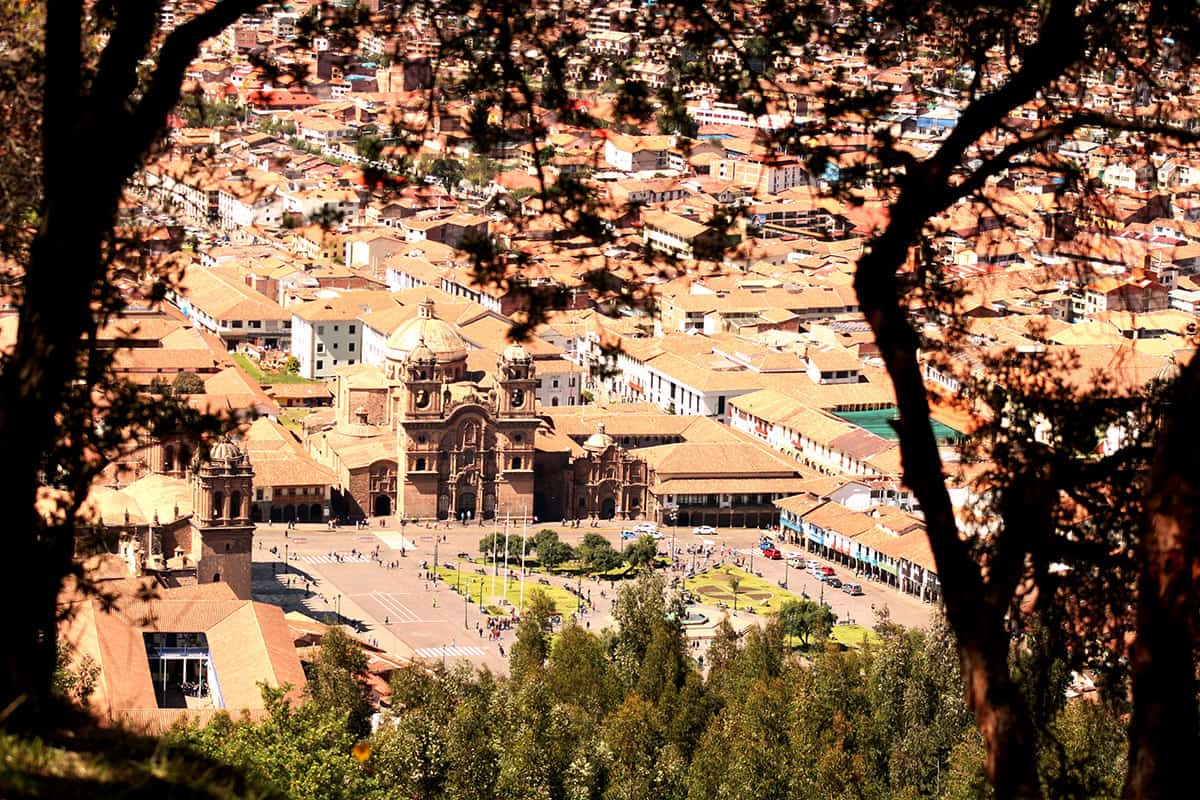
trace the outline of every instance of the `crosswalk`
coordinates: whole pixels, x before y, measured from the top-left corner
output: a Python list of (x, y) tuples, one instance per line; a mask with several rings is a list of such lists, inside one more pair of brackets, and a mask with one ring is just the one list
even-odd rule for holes
[(315, 565), (322, 564), (347, 563), (361, 563), (369, 561), (368, 557), (363, 554), (350, 555), (346, 552), (335, 557), (328, 554), (308, 555), (301, 555), (293, 557), (291, 561)]
[(442, 647), (422, 648), (415, 651), (418, 657), (433, 659), (448, 657), (476, 657), (484, 655), (484, 649), (474, 646), (466, 646), (464, 647)]
[(392, 550), (401, 551), (399, 550), (412, 551), (416, 549), (416, 543), (399, 533), (386, 531), (375, 533), (376, 537), (387, 547)]
[(366, 596), (383, 608), (382, 616), (388, 620), (388, 624), (417, 622), (421, 621), (420, 617), (399, 599), (396, 594), (373, 591)]

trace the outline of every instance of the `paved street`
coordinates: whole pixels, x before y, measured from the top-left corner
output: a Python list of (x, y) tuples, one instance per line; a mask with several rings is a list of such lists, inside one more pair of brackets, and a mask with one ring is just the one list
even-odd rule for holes
[[(486, 615), (480, 613), (477, 597), (468, 602), (443, 583), (427, 581), (420, 568), (421, 562), (451, 564), (460, 551), (478, 555), (479, 539), (493, 531), (490, 527), (452, 525), (435, 530), (422, 527), (329, 530), (325, 525), (303, 524), (289, 532), (281, 525), (260, 525), (255, 536), (254, 597), (318, 618), (347, 625), (361, 636), (400, 657), (451, 662), (460, 660), (506, 673), (506, 655), (515, 635), (515, 627), (500, 632), (497, 639), (489, 638)], [(760, 556), (756, 547), (761, 531), (743, 529), (696, 537), (689, 530), (677, 529), (674, 538), (680, 572), (717, 565), (721, 559), (688, 554), (686, 548), (713, 541), (718, 554), (724, 549), (727, 564), (739, 553), (745, 567), (754, 572), (779, 585), (786, 579), (788, 590), (828, 602), (839, 620), (851, 620), (870, 627), (874, 622), (874, 609), (887, 606), (894, 621), (907, 626), (927, 625), (932, 607), (895, 589), (861, 579), (865, 594), (858, 598), (824, 586), (802, 570), (787, 567), (785, 561), (771, 561)], [(559, 531), (563, 540), (575, 545), (589, 532), (603, 533), (619, 549), (621, 525), (574, 528), (540, 524), (530, 526), (529, 536), (547, 526)], [(595, 607), (583, 617), (586, 625), (598, 631), (610, 623), (612, 592), (602, 599), (597, 591), (591, 593)], [(659, 551), (667, 554), (672, 542), (672, 530), (666, 527)], [(855, 580), (839, 565), (833, 565), (840, 579)], [(554, 583), (574, 587), (576, 581), (553, 578)], [(802, 553), (802, 547), (782, 546), (784, 552)], [(707, 611), (713, 620), (722, 612), (714, 608)], [(738, 612), (739, 619), (753, 619), (747, 612)]]

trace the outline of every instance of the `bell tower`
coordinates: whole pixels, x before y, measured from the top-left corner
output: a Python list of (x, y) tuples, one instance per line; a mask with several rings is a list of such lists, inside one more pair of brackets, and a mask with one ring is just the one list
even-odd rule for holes
[(414, 349), (408, 354), (403, 367), (403, 380), (405, 388), (403, 415), (405, 419), (426, 419), (440, 417), (442, 410), (442, 383), (436, 372), (437, 362), (434, 354), (421, 338)]
[(534, 375), (535, 371), (532, 359), (527, 350), (519, 344), (512, 344), (502, 353), (497, 364), (499, 393), (497, 408), (499, 417), (532, 417), (536, 413), (535, 404), (536, 381)]
[(227, 582), (239, 599), (251, 599), (251, 576), (252, 544), (255, 527), (250, 520), (254, 473), (248, 458), (236, 444), (226, 438), (217, 443), (211, 450), (207, 460), (197, 460), (192, 477), (193, 499), (193, 527), (192, 558), (197, 563), (197, 583)]

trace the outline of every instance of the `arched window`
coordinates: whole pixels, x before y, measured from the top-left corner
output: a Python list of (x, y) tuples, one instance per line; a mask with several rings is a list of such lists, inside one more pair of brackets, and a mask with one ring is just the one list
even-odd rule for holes
[(511, 462), (511, 469), (516, 470), (522, 469), (522, 459), (519, 457), (514, 457)]
[(426, 458), (417, 458), (415, 461), (415, 465), (414, 467), (415, 471), (426, 471)]
[(240, 492), (234, 491), (230, 497), (230, 518), (235, 519), (240, 519), (244, 517), (242, 510), (242, 498)]
[(213, 574), (212, 582), (215, 583), (220, 582), (221, 577), (219, 572)]
[(223, 506), (224, 502), (224, 496), (222, 492), (217, 491), (212, 494), (212, 506), (210, 514), (210, 518), (216, 519), (224, 516)]
[(165, 472), (170, 472), (175, 470), (175, 449), (173, 445), (167, 445), (164, 449), (164, 463), (163, 468)]

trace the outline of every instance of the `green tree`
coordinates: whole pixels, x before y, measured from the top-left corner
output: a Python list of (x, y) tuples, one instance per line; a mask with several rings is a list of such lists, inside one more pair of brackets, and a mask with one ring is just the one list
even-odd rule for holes
[(502, 533), (494, 533), (482, 537), (479, 544), (480, 551), (486, 557), (491, 557), (494, 553), (497, 558), (503, 560), (505, 551), (506, 537), (507, 541), (508, 558), (511, 564), (519, 564), (522, 557), (522, 550), (521, 537), (511, 535), (507, 537)]
[(289, 375), (295, 375), (299, 373), (300, 367), (299, 359), (293, 355), (289, 355), (286, 359), (284, 365), (284, 372)]
[(626, 562), (635, 568), (651, 569), (657, 556), (657, 543), (652, 536), (642, 536), (633, 542), (627, 545), (622, 555)]
[(598, 719), (610, 712), (619, 698), (607, 651), (603, 642), (576, 622), (570, 622), (563, 627), (550, 652), (545, 678), (549, 689), (558, 703), (578, 705)]
[(741, 576), (734, 574), (730, 574), (728, 582), (733, 598), (733, 609), (737, 611), (738, 593), (741, 583)]
[(205, 386), (203, 380), (195, 373), (187, 371), (182, 371), (176, 375), (171, 386), (172, 390), (175, 395), (182, 395), (205, 394)]
[(563, 563), (575, 557), (575, 551), (568, 545), (561, 541), (556, 531), (549, 529), (544, 529), (538, 533), (533, 542), (533, 547), (536, 551), (539, 563), (544, 567), (550, 570), (555, 569)]
[(514, 680), (521, 682), (527, 679), (542, 680), (541, 670), (550, 652), (549, 635), (551, 628), (551, 618), (555, 611), (553, 602), (545, 593), (538, 589), (533, 589), (529, 596), (517, 627), (516, 638), (510, 653), (510, 670)]
[(442, 184), (447, 191), (451, 191), (457, 188), (459, 183), (463, 179), (464, 171), (462, 162), (456, 159), (439, 158), (433, 161), (428, 168), (428, 174)]
[(587, 533), (577, 549), (577, 555), (587, 570), (594, 572), (603, 572), (613, 569), (621, 564), (621, 557), (606, 537), (595, 533)]
[(821, 639), (829, 635), (832, 630), (835, 619), (832, 611), (820, 604), (806, 600), (790, 600), (784, 602), (777, 613), (777, 618), (783, 632), (800, 640), (802, 646), (807, 648), (814, 638)]
[(371, 711), (365, 679), (367, 668), (367, 658), (360, 646), (339, 627), (330, 626), (325, 632), (318, 657), (309, 667), (307, 692), (314, 706), (321, 711), (342, 716), (347, 730), (354, 735), (363, 735), (369, 730)]

